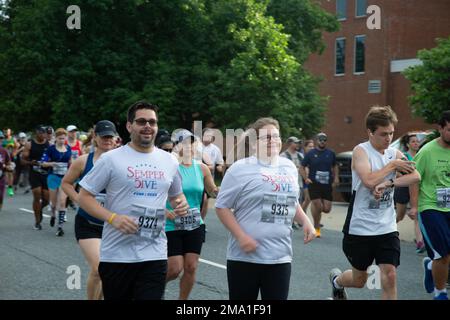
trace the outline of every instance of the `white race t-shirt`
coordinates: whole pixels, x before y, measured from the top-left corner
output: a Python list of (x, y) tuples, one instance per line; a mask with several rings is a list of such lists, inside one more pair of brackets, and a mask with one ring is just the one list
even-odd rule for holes
[(293, 162), (285, 158), (277, 157), (277, 165), (267, 165), (262, 163), (255, 157), (250, 157), (238, 161), (231, 166), (224, 176), (216, 202), (216, 207), (233, 209), (236, 220), (245, 232), (258, 242), (257, 250), (251, 253), (246, 253), (240, 248), (239, 243), (230, 233), (229, 238), (227, 256), (228, 260), (265, 264), (287, 263), (292, 261), (292, 220), (295, 215), (299, 195), (298, 172)]
[(132, 216), (140, 226), (139, 232), (135, 234), (124, 234), (105, 222), (101, 244), (100, 261), (109, 262), (123, 262), (127, 263), (167, 259), (167, 240), (164, 229), (165, 223), (164, 210), (168, 196), (173, 197), (182, 193), (181, 178), (178, 172), (178, 162), (174, 156), (166, 152), (156, 148), (150, 153), (141, 153), (126, 145), (102, 155), (80, 183), (82, 187), (92, 194), (97, 194), (106, 188), (106, 198), (105, 207), (115, 213)]

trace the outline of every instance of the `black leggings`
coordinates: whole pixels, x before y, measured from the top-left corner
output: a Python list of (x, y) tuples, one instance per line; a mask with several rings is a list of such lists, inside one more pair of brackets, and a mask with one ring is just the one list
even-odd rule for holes
[(273, 264), (260, 264), (237, 261), (233, 261), (227, 260), (227, 271), (229, 294), (229, 300), (257, 300), (259, 291), (261, 294), (261, 300), (287, 300), (288, 296), (291, 271), (291, 263)]

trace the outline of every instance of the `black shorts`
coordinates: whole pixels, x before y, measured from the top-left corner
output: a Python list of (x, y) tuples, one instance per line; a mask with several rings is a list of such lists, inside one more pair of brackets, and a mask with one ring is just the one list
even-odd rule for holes
[(155, 261), (149, 261), (134, 263), (126, 263), (100, 262), (98, 270), (102, 283), (103, 292), (105, 300), (162, 300), (164, 296), (167, 268), (167, 260), (157, 260)]
[(182, 230), (176, 231), (172, 231), (166, 232), (167, 239), (168, 243), (168, 256), (183, 256), (187, 253), (195, 253), (200, 255), (203, 242), (205, 241), (205, 225), (203, 224), (198, 228), (191, 231)]
[(382, 264), (389, 264), (398, 267), (400, 264), (400, 247), (399, 232), (393, 232), (388, 234), (373, 236), (361, 236), (344, 234), (343, 243), (343, 250), (348, 260), (352, 266), (354, 268), (361, 271), (366, 271), (369, 266), (375, 261), (377, 265)]
[(101, 239), (102, 237), (103, 226), (91, 223), (90, 221), (83, 217), (78, 214), (77, 214), (75, 218), (75, 236), (77, 241), (84, 239), (91, 239), (96, 238)]
[(34, 189), (40, 187), (43, 189), (48, 189), (47, 183), (47, 179), (48, 175), (44, 175), (37, 172), (33, 170), (30, 170), (29, 176), (29, 180), (31, 188), (32, 189)]
[(397, 203), (402, 204), (406, 204), (408, 203), (410, 199), (409, 192), (409, 188), (407, 187), (396, 187), (394, 190), (394, 202)]
[(308, 187), (309, 191), (309, 195), (311, 200), (320, 199), (331, 201), (333, 200), (332, 195), (332, 185), (330, 184), (311, 183)]

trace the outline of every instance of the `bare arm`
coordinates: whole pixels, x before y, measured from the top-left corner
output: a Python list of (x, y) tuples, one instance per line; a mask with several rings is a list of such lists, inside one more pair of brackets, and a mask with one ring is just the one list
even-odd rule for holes
[(21, 157), (21, 161), (23, 165), (30, 165), (33, 163), (29, 159), (31, 148), (31, 142), (27, 142), (25, 145), (24, 151), (22, 153)]
[(299, 172), (304, 181), (307, 182), (309, 173), (308, 171), (309, 171), (308, 167), (303, 167), (305, 166), (300, 165), (299, 170)]
[(189, 205), (188, 204), (185, 196), (184, 193), (182, 193), (174, 197), (170, 197), (169, 200), (170, 204), (173, 209), (173, 213), (176, 215), (184, 216), (183, 215), (187, 214), (187, 210), (189, 209)]
[(208, 166), (204, 165), (206, 164), (200, 163), (201, 167), (204, 178), (204, 183), (205, 189), (208, 194), (212, 194), (216, 197), (218, 192), (218, 188), (215, 184)]
[(77, 202), (78, 200), (78, 194), (75, 189), (74, 186), (75, 181), (81, 176), (84, 170), (86, 163), (87, 159), (87, 155), (83, 155), (74, 161), (72, 165), (69, 168), (62, 181), (61, 186), (64, 192), (69, 196), (71, 200)]
[(335, 164), (332, 169), (332, 171), (334, 178), (333, 186), (335, 186), (339, 184), (339, 166), (336, 164)]
[(311, 241), (316, 237), (316, 233), (314, 227), (309, 218), (305, 213), (299, 203), (296, 208), (296, 213), (294, 217), (294, 220), (299, 223), (303, 226), (304, 236), (304, 242), (305, 244), (310, 242)]
[[(396, 170), (401, 171), (405, 173), (411, 173), (415, 170), (413, 166), (413, 162), (401, 160), (402, 157), (401, 152), (397, 151), (397, 159), (390, 162), (380, 170), (372, 172), (370, 164), (368, 157), (366, 153), (361, 147), (356, 147), (353, 153), (352, 160), (352, 170), (355, 170), (361, 179), (362, 183), (369, 189), (374, 189), (378, 185), (384, 181), (386, 177), (392, 172)], [(403, 184), (403, 181), (398, 182)]]

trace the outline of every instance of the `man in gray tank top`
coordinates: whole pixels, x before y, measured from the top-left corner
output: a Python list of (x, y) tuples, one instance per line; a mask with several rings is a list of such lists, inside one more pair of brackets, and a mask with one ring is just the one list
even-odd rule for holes
[(369, 137), (368, 141), (360, 144), (354, 148), (352, 160), (352, 196), (343, 230), (343, 250), (352, 268), (342, 273), (337, 267), (331, 271), (329, 276), (332, 288), (332, 297), (336, 300), (343, 300), (348, 299), (344, 287), (363, 288), (369, 276), (367, 270), (374, 260), (380, 271), (382, 295), (382, 299), (397, 299), (396, 269), (400, 263), (400, 241), (398, 236), (393, 198), (393, 186), (406, 186), (420, 181), (420, 174), (415, 170), (413, 162), (402, 160), (403, 156), (400, 151), (389, 147), (392, 140), (397, 119), (396, 115), (389, 106), (382, 107), (374, 105), (366, 116), (366, 126)]

